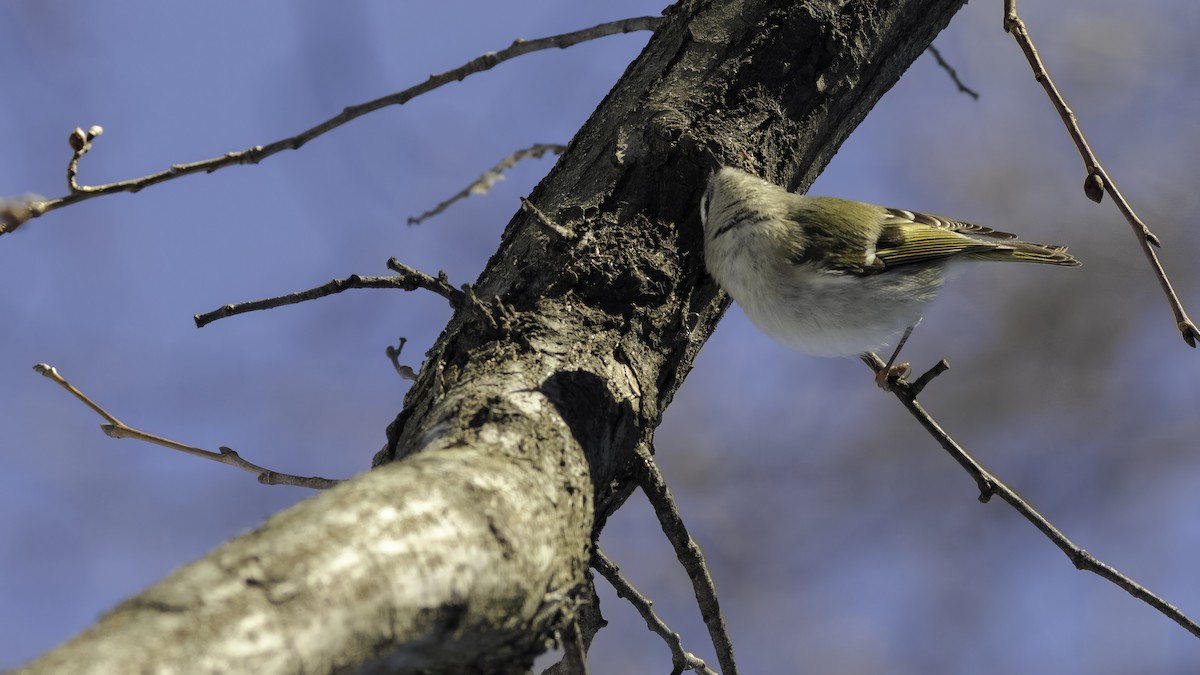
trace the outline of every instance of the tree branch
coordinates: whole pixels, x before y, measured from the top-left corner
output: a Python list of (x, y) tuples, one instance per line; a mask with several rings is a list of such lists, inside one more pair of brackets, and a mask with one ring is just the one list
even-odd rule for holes
[(566, 150), (566, 146), (553, 144), (536, 144), (529, 147), (518, 150), (505, 157), (493, 167), (482, 174), (472, 183), (451, 197), (439, 203), (433, 208), (419, 215), (406, 219), (409, 225), (419, 224), (426, 220), (443, 212), (454, 203), (473, 195), (482, 195), (487, 193), (496, 182), (504, 178), (503, 173), (514, 166), (521, 160), (531, 158), (539, 159), (547, 152), (551, 152), (556, 155), (560, 155)]
[(288, 485), (321, 490), (330, 488), (342, 481), (317, 477), (307, 477), (275, 472), (252, 463), (240, 457), (236, 451), (223, 446), (216, 452), (194, 447), (131, 427), (122, 422), (61, 376), (55, 368), (49, 364), (39, 363), (34, 366), (34, 370), (61, 386), (107, 421), (101, 428), (106, 435), (114, 439), (131, 438), (230, 466), (256, 475), (259, 483), (270, 485)]
[(388, 345), (385, 350), (385, 354), (393, 366), (396, 371), (404, 380), (416, 381), (416, 372), (409, 366), (399, 363), (399, 357), (407, 341), (406, 337), (400, 337), (398, 346)]
[[(469, 296), (431, 348), (371, 470), (282, 512), (253, 532), (239, 536), (102, 617), (95, 626), (17, 672), (28, 674), (207, 670), (211, 672), (510, 672), (523, 670), (575, 617), (597, 533), (636, 486), (637, 448), (649, 439), (727, 304), (703, 268), (696, 206), (713, 157), (748, 152), (771, 174), (803, 183), (819, 173), (841, 142), (947, 23), (963, 0), (878, 0), (852, 3), (746, 0), (736, 3), (702, 1), (677, 5), (529, 199), (549, 221), (576, 235), (571, 242), (547, 235), (547, 227), (529, 208), (517, 211), (470, 294), (487, 300), (496, 327), (487, 325)], [(722, 661), (724, 675), (734, 675), (734, 664)]]
[(710, 634), (722, 672), (726, 675), (736, 675), (737, 671), (731, 640), (725, 620), (721, 612), (714, 583), (700, 548), (688, 532), (668, 487), (647, 446), (640, 446), (637, 450), (637, 481), (653, 507), (663, 531), (675, 550), (676, 555), (691, 580), (699, 609)]
[(349, 277), (332, 280), (320, 286), (280, 296), (233, 304), (227, 304), (215, 310), (193, 316), (197, 327), (203, 327), (217, 320), (254, 311), (259, 311), (317, 299), (352, 289), (371, 288), (384, 288), (411, 291), (421, 288), (431, 291), (447, 299), (453, 308), (459, 306), (465, 298), (464, 292), (450, 285), (445, 273), (440, 270), (436, 278), (401, 263), (394, 258), (390, 258), (386, 266), (400, 274), (390, 277), (350, 275)]
[(1075, 115), (1054, 83), (1039, 55), (1035, 45), (1016, 9), (1016, 0), (1005, 0), (1004, 30), (1013, 36), (1026, 57), (1036, 79), (1041, 85), (1060, 116), (1083, 161), (1087, 175), (1083, 184), (1086, 197), (1099, 204), (1105, 191), (1112, 196), (1114, 203), (1138, 236), (1139, 245), (1151, 266), (1166, 297), (1182, 337), (1188, 345), (1195, 348), (1200, 337), (1200, 331), (1187, 314), (1153, 248), (1162, 246), (1160, 240), (1136, 214), (1111, 177), (1101, 164), (1084, 135)]
[(679, 633), (673, 631), (653, 610), (652, 601), (633, 586), (621, 573), (619, 569), (598, 547), (593, 554), (592, 566), (607, 580), (619, 597), (627, 600), (640, 614), (650, 630), (661, 637), (670, 650), (672, 658), (672, 668), (671, 675), (678, 675), (685, 671), (694, 671), (703, 675), (717, 675), (702, 659), (684, 648)]
[(940, 52), (932, 43), (927, 50), (935, 59), (938, 65), (945, 71), (957, 88), (959, 92), (966, 94), (975, 100), (979, 100), (979, 93), (974, 90), (963, 83), (959, 77), (956, 70), (943, 58)]
[(183, 176), (198, 173), (208, 173), (234, 165), (256, 164), (266, 158), (286, 150), (297, 150), (310, 141), (364, 115), (389, 106), (402, 105), (415, 98), (452, 82), (460, 81), (473, 74), (489, 70), (503, 62), (532, 52), (555, 48), (566, 48), (584, 42), (616, 34), (658, 29), (664, 18), (647, 16), (604, 23), (586, 29), (533, 40), (518, 39), (506, 48), (495, 52), (488, 52), (454, 69), (430, 76), (424, 83), (360, 104), (348, 106), (339, 114), (293, 136), (265, 145), (259, 145), (206, 160), (185, 164), (177, 164), (155, 174), (98, 186), (79, 185), (75, 179), (79, 160), (91, 147), (92, 142), (103, 130), (95, 125), (87, 132), (76, 129), (69, 138), (74, 154), (68, 165), (68, 195), (48, 200), (27, 198), (23, 200), (8, 200), (0, 205), (0, 235), (13, 231), (29, 220), (66, 206), (95, 197), (122, 192), (137, 192), (147, 187)]
[[(899, 378), (891, 381), (890, 390), (910, 413), (972, 478), (980, 491), (979, 501), (986, 504), (993, 496), (999, 496), (1040, 531), (1063, 552), (1077, 569), (1091, 572), (1113, 583), (1133, 596), (1151, 606), (1195, 636), (1200, 638), (1200, 626), (1173, 605), (1168, 603), (1114, 568), (1104, 563), (1073, 543), (1044, 516), (1012, 489), (988, 471), (951, 438), (915, 399), (919, 388)], [(877, 375), (886, 365), (877, 355), (863, 355), (863, 360)], [(919, 379), (922, 388), (932, 377), (945, 370), (944, 360)]]
[(600, 612), (599, 599), (595, 590), (593, 575), (589, 571), (585, 575), (585, 586), (580, 595), (577, 611), (574, 616), (574, 620), (560, 640), (564, 648), (564, 653), (562, 659), (544, 670), (542, 675), (580, 675), (586, 672), (587, 663), (578, 663), (584, 661), (595, 636), (607, 623)]

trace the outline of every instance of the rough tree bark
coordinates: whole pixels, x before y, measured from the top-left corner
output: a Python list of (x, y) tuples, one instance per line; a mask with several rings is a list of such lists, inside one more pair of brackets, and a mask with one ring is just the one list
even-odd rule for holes
[(593, 539), (630, 492), (629, 459), (638, 444), (647, 444), (700, 347), (728, 304), (703, 272), (696, 203), (714, 160), (740, 164), (782, 183), (807, 187), (870, 108), (941, 30), (965, 0), (743, 0), (678, 4), (529, 199), (537, 209), (516, 213), (474, 289), (475, 299), (459, 308), (432, 349), (370, 472), (282, 512), (115, 608), (85, 632), (19, 670), (24, 673), (205, 672), (522, 672), (566, 624), (580, 600)]

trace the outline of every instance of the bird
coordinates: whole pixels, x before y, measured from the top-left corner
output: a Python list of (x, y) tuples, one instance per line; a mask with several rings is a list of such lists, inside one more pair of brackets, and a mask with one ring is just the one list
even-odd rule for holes
[[(1080, 266), (1064, 247), (1020, 241), (1013, 234), (938, 215), (880, 206), (833, 197), (799, 195), (740, 169), (725, 165), (710, 176), (700, 202), (706, 270), (764, 334), (786, 346), (818, 356), (867, 355), (894, 343), (898, 350), (946, 281), (965, 263), (994, 261)], [(907, 364), (892, 369), (895, 352), (876, 382), (907, 373)]]

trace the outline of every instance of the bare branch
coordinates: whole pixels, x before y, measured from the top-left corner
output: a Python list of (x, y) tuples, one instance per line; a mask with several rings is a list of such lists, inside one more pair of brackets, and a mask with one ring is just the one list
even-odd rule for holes
[(400, 337), (398, 346), (388, 345), (385, 351), (386, 355), (399, 375), (404, 379), (412, 381), (416, 381), (417, 377), (416, 373), (410, 366), (404, 365), (399, 362), (399, 357), (403, 348), (407, 341), (406, 337)]
[(589, 669), (587, 659), (587, 649), (576, 621), (572, 620), (563, 637), (562, 641), (564, 645), (564, 657), (562, 662), (566, 671), (575, 675), (589, 675)]
[(959, 77), (956, 71), (942, 56), (937, 48), (932, 44), (926, 49), (935, 59), (940, 67), (947, 73), (956, 86), (959, 92), (966, 94), (975, 100), (979, 100), (979, 93), (964, 84)]
[(619, 569), (598, 547), (593, 553), (592, 566), (609, 582), (619, 597), (630, 602), (646, 622), (648, 628), (662, 638), (671, 651), (673, 668), (670, 675), (678, 675), (685, 671), (694, 671), (703, 675), (717, 675), (701, 658), (684, 649), (679, 633), (673, 631), (653, 610), (651, 600), (635, 588), (621, 573)]
[(714, 582), (708, 569), (701, 550), (686, 529), (672, 495), (647, 446), (642, 445), (637, 448), (638, 463), (636, 474), (637, 481), (653, 507), (663, 531), (674, 548), (677, 557), (687, 572), (691, 580), (698, 605), (716, 651), (719, 664), (724, 675), (736, 675), (737, 669), (733, 653), (733, 648), (725, 620), (720, 610)]
[(396, 258), (392, 257), (387, 261), (386, 266), (390, 269), (398, 273), (397, 278), (402, 289), (410, 291), (420, 288), (433, 292), (447, 299), (453, 308), (457, 308), (464, 303), (466, 296), (464, 292), (451, 285), (445, 272), (439, 270), (436, 278), (399, 262)]
[(577, 602), (576, 607), (566, 629), (560, 632), (558, 639), (564, 650), (562, 658), (542, 671), (542, 675), (578, 675), (586, 671), (586, 656), (596, 634), (608, 624), (600, 610), (599, 598), (596, 593), (593, 573), (589, 569), (584, 576), (584, 582), (576, 597)]
[(328, 489), (342, 481), (317, 477), (306, 477), (280, 473), (256, 465), (240, 457), (237, 452), (227, 447), (220, 447), (219, 453), (187, 445), (128, 426), (93, 401), (59, 374), (55, 368), (49, 364), (39, 363), (34, 366), (34, 370), (61, 386), (107, 421), (101, 428), (110, 438), (131, 438), (230, 466), (255, 474), (260, 483), (270, 485), (290, 485), (315, 489)]
[[(1119, 571), (1104, 563), (1073, 543), (1045, 517), (1013, 490), (989, 472), (948, 435), (915, 399), (915, 385), (909, 385), (902, 377), (891, 381), (890, 390), (904, 406), (930, 434), (975, 481), (980, 492), (979, 500), (985, 504), (994, 496), (999, 496), (1054, 543), (1070, 560), (1077, 569), (1092, 572), (1122, 588), (1131, 595), (1156, 609), (1195, 636), (1200, 638), (1200, 626), (1176, 607), (1163, 600)], [(866, 354), (861, 358), (874, 372), (879, 373), (885, 366), (884, 362), (875, 354)], [(919, 379), (927, 381), (946, 369), (940, 363)]]
[(475, 181), (459, 192), (438, 204), (434, 208), (414, 217), (409, 217), (406, 222), (410, 225), (416, 225), (443, 212), (450, 206), (456, 202), (472, 195), (485, 195), (495, 183), (504, 178), (503, 172), (515, 166), (519, 161), (529, 158), (540, 159), (547, 151), (560, 156), (566, 149), (566, 145), (546, 144), (536, 144), (517, 151), (505, 157), (501, 161), (478, 177)]
[(98, 125), (92, 125), (86, 132), (78, 127), (73, 130), (68, 139), (69, 144), (73, 151), (73, 155), (67, 166), (67, 181), (70, 191), (74, 193), (91, 191), (90, 189), (77, 183), (78, 164), (82, 158), (91, 148), (93, 141), (103, 133), (103, 128)]
[(610, 22), (573, 32), (532, 40), (517, 39), (508, 47), (496, 52), (488, 52), (454, 69), (430, 76), (424, 83), (363, 103), (346, 107), (341, 113), (299, 134), (265, 145), (258, 145), (218, 157), (192, 163), (174, 165), (163, 171), (138, 178), (97, 186), (78, 185), (75, 180), (78, 161), (90, 146), (91, 138), (82, 144), (78, 143), (74, 131), (70, 137), (74, 154), (68, 168), (69, 194), (60, 198), (28, 202), (24, 219), (0, 219), (0, 236), (11, 231), (27, 220), (74, 203), (103, 195), (121, 192), (136, 192), (150, 186), (190, 174), (209, 173), (233, 165), (255, 164), (284, 150), (297, 150), (310, 141), (359, 117), (386, 107), (404, 104), (416, 97), (455, 81), (460, 81), (470, 75), (488, 70), (503, 62), (531, 52), (554, 48), (564, 48), (610, 35), (655, 29), (665, 20), (661, 17), (646, 16)]
[(538, 222), (548, 229), (554, 232), (565, 239), (574, 239), (575, 235), (568, 229), (550, 219), (546, 214), (539, 209), (530, 201), (522, 196), (521, 201), (522, 209), (532, 214)]
[(1111, 195), (1115, 204), (1138, 235), (1139, 244), (1152, 267), (1167, 299), (1182, 337), (1194, 349), (1200, 337), (1200, 331), (1187, 314), (1153, 249), (1161, 246), (1160, 240), (1136, 214), (1113, 180), (1101, 164), (1084, 136), (1077, 119), (1051, 78), (1022, 20), (1017, 13), (1015, 0), (1005, 0), (1004, 30), (1012, 35), (1025, 55), (1036, 80), (1040, 83), (1060, 116), (1081, 157), (1087, 175), (1084, 182), (1085, 196), (1098, 203), (1105, 192)]
[(290, 294), (241, 303), (225, 305), (210, 312), (194, 315), (195, 326), (202, 327), (214, 321), (231, 316), (304, 302), (354, 289), (365, 288), (386, 288), (412, 291), (422, 287), (448, 299), (454, 308), (462, 302), (463, 293), (450, 285), (444, 272), (440, 272), (436, 278), (407, 266), (391, 258), (386, 265), (400, 274), (394, 276), (363, 276), (355, 274), (345, 278), (335, 279), (320, 286)]

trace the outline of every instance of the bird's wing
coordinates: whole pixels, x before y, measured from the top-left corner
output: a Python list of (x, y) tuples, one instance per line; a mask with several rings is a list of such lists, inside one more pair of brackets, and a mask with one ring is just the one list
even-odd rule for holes
[(887, 208), (874, 252), (885, 268), (930, 261), (961, 255), (991, 251), (999, 248), (1007, 248), (1006, 243), (1016, 239), (1015, 235), (968, 223), (925, 213)]

